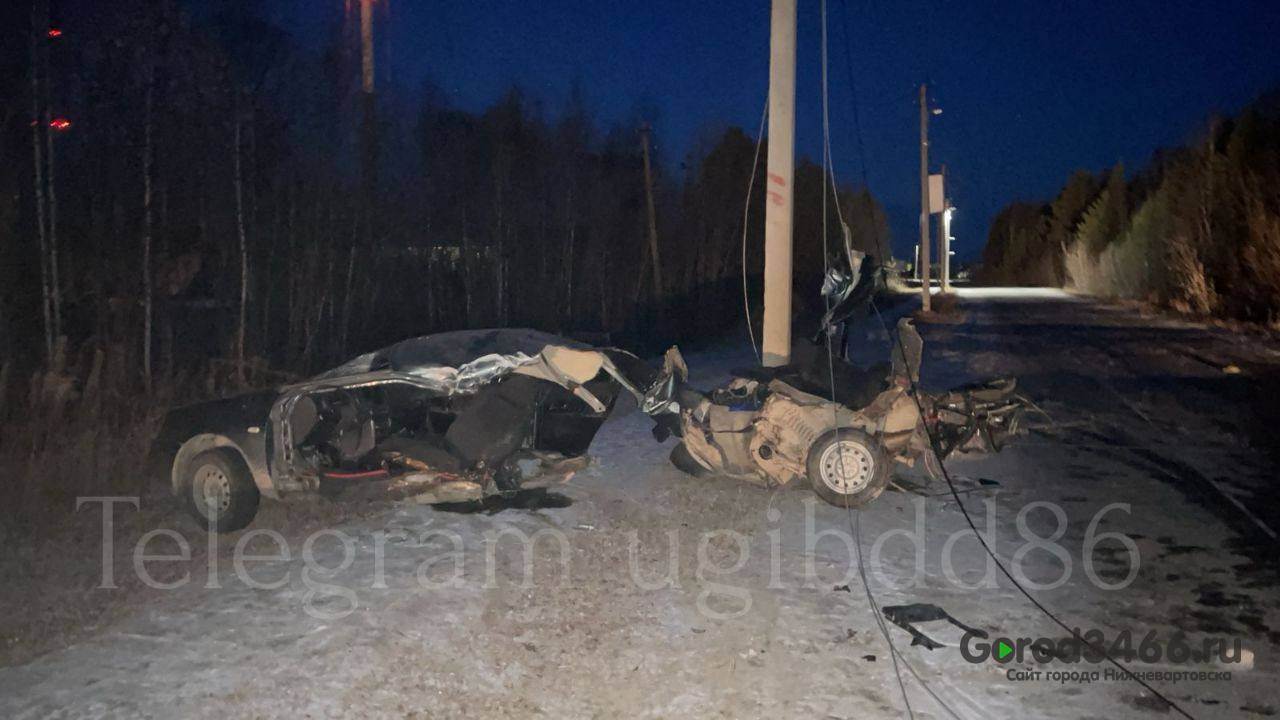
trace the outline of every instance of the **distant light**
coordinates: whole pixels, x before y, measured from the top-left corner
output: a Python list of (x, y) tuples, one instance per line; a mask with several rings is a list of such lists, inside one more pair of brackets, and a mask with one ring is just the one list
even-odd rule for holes
[(943, 112), (942, 108), (936, 107), (931, 110), (933, 115), (941, 115)]
[(68, 129), (72, 126), (72, 122), (70, 120), (63, 118), (57, 118), (50, 121), (50, 127), (60, 131)]
[(58, 28), (52, 28), (48, 30), (48, 37), (53, 38), (61, 37), (63, 35), (63, 31)]

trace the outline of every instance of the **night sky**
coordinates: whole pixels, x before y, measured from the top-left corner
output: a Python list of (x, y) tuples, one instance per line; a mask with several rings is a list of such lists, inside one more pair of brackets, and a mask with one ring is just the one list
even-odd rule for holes
[[(944, 114), (931, 119), (931, 160), (948, 165), (958, 255), (969, 258), (981, 250), (993, 214), (1013, 199), (1051, 198), (1073, 169), (1101, 170), (1121, 159), (1132, 172), (1158, 147), (1192, 140), (1211, 111), (1235, 112), (1267, 87), (1280, 87), (1280, 3), (1148, 1), (976, 2), (829, 0), (833, 151), (840, 181), (857, 184), (861, 174), (845, 45), (846, 26), (857, 85), (870, 186), (889, 211), (898, 255), (909, 254), (916, 235), (918, 148), (917, 83), (926, 79)], [(756, 131), (767, 89), (769, 2), (508, 0), (390, 0), (390, 64), (379, 69), (395, 83), (413, 91), (429, 79), (444, 90), (453, 104), (469, 110), (485, 107), (516, 82), (551, 114), (558, 111), (573, 83), (579, 82), (600, 127), (634, 117), (642, 102), (656, 106), (663, 162), (673, 169), (698, 142), (729, 123)], [(820, 1), (799, 0), (797, 154), (820, 158)], [(331, 11), (317, 0), (275, 0), (275, 21), (298, 27), (319, 26)]]

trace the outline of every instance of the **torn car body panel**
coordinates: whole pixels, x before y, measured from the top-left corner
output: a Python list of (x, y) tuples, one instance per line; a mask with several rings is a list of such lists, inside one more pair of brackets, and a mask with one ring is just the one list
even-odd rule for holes
[[(372, 477), (384, 478), (423, 501), (461, 501), (563, 482), (584, 466), (589, 445), (623, 391), (641, 399), (637, 385), (655, 372), (626, 351), (601, 349), (533, 330), (504, 329), (448, 333), (412, 339), (358, 358), (304, 382), (253, 394), (251, 404), (237, 398), (172, 411), (163, 446), (172, 453), (171, 477), (179, 495), (190, 483), (192, 459), (213, 448), (236, 450), (259, 493), (273, 499)], [(211, 445), (208, 436), (222, 438)]]
[[(863, 371), (842, 358), (809, 354), (808, 361), (821, 367), (785, 366), (781, 368), (739, 370), (729, 383), (704, 394), (683, 386), (679, 377), (654, 385), (662, 390), (661, 397), (646, 396), (645, 408), (653, 415), (678, 414), (680, 443), (671, 458), (681, 469), (724, 474), (768, 487), (784, 485), (805, 477), (828, 502), (856, 506), (873, 500), (888, 483), (887, 463), (912, 463), (937, 453), (943, 458), (957, 451), (999, 450), (1005, 439), (1016, 432), (1023, 405), (1010, 378), (959, 388), (939, 395), (915, 394), (923, 343), (913, 325), (905, 318), (899, 325), (893, 361)], [(683, 360), (670, 360), (667, 367), (683, 366)]]
[(1015, 381), (1003, 379), (932, 395), (918, 391), (923, 341), (909, 319), (900, 319), (888, 361), (865, 369), (855, 366), (847, 356), (851, 320), (866, 310), (883, 287), (883, 275), (874, 259), (852, 249), (846, 230), (844, 256), (832, 259), (821, 290), (828, 308), (812, 341), (794, 346), (790, 366), (737, 370), (729, 383), (706, 394), (686, 386), (687, 368), (675, 347), (668, 351), (662, 375), (647, 391), (642, 406), (656, 420), (655, 435), (660, 441), (672, 433), (681, 439), (670, 458), (677, 467), (692, 474), (721, 473), (770, 487), (806, 478), (818, 495), (832, 504), (854, 507), (874, 500), (889, 483), (889, 464), (923, 459), (932, 473), (952, 451), (999, 450), (1005, 439), (1017, 432), (1024, 401), (1015, 394)]
[[(270, 416), (281, 442), (275, 444), (271, 474), (280, 492), (310, 489), (331, 467), (378, 464), (443, 471), (441, 475), (481, 489), (476, 496), (530, 486), (533, 480), (562, 472), (561, 464), (552, 459), (583, 455), (621, 390), (635, 390), (603, 351), (582, 347), (557, 337), (521, 331), (486, 331), (494, 341), (484, 347), (512, 347), (510, 332), (543, 347), (527, 354), (528, 341), (508, 354), (488, 353), (456, 367), (430, 364), (419, 339), (412, 360), (396, 347), (369, 356), (370, 366), (388, 369), (339, 377), (327, 373), (321, 380), (285, 387)], [(515, 456), (521, 450), (538, 451), (536, 474), (518, 466)], [(478, 347), (471, 331), (445, 345), (451, 351), (459, 345)], [(337, 410), (337, 425), (317, 435), (317, 421), (333, 413)], [(416, 438), (419, 451), (406, 453), (399, 439)], [(440, 335), (429, 340), (439, 345)]]

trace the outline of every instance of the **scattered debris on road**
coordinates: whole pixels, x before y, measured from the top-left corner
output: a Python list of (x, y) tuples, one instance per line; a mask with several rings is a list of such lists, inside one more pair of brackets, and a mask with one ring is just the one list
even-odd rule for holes
[(924, 635), (914, 624), (944, 620), (964, 631), (985, 639), (989, 636), (984, 630), (972, 627), (960, 622), (936, 604), (918, 603), (908, 605), (883, 607), (882, 612), (888, 620), (909, 633), (913, 639), (911, 645), (922, 645), (931, 651), (945, 646)]

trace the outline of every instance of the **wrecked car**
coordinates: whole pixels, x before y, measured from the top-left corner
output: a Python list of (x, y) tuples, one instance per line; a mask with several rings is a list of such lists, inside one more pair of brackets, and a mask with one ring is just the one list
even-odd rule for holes
[(563, 482), (588, 463), (586, 452), (621, 391), (642, 397), (636, 382), (651, 382), (656, 372), (628, 352), (594, 347), (534, 330), (502, 329), (449, 332), (411, 339), (359, 357), (302, 383), (172, 410), (153, 446), (153, 457), (168, 466), (172, 488), (196, 519), (223, 533), (247, 526), (256, 514), (261, 497), (276, 499), (372, 478), (385, 478), (406, 489), (417, 502), (463, 502)]
[(874, 500), (888, 486), (890, 466), (894, 461), (913, 464), (919, 459), (936, 476), (936, 462), (956, 452), (999, 450), (1009, 436), (1018, 432), (1024, 402), (1015, 393), (1016, 383), (1010, 378), (962, 387), (940, 394), (912, 393), (917, 383), (921, 341), (911, 322), (904, 319), (897, 327), (905, 348), (916, 348), (890, 365), (861, 370), (845, 359), (815, 354), (783, 367), (736, 370), (729, 382), (706, 393), (686, 387), (687, 372), (677, 351), (668, 351), (665, 377), (669, 379), (663, 391), (648, 394), (646, 410), (656, 417), (668, 416), (656, 429), (659, 440), (673, 433), (680, 441), (671, 452), (672, 463), (690, 475), (722, 474), (771, 488), (804, 479), (821, 498), (836, 506), (858, 507)]
[[(940, 462), (955, 452), (999, 451), (1008, 437), (1018, 432), (1025, 401), (1016, 394), (1016, 382), (1010, 377), (958, 388), (936, 395), (917, 390), (923, 341), (909, 318), (900, 319), (890, 361), (862, 369), (848, 359), (848, 321), (868, 306), (877, 290), (875, 266), (865, 255), (846, 247), (846, 265), (833, 264), (821, 290), (829, 305), (814, 341), (798, 343), (793, 352), (793, 362), (782, 367), (735, 369), (729, 382), (706, 393), (688, 387), (686, 363), (674, 347), (667, 352), (660, 381), (646, 393), (644, 409), (658, 421), (654, 434), (660, 441), (673, 434), (680, 438), (669, 459), (680, 469), (692, 475), (722, 474), (771, 488), (804, 479), (822, 499), (836, 506), (855, 507), (874, 501), (890, 482), (890, 464), (922, 462), (934, 477), (941, 475)], [(828, 353), (822, 337), (834, 347)]]

